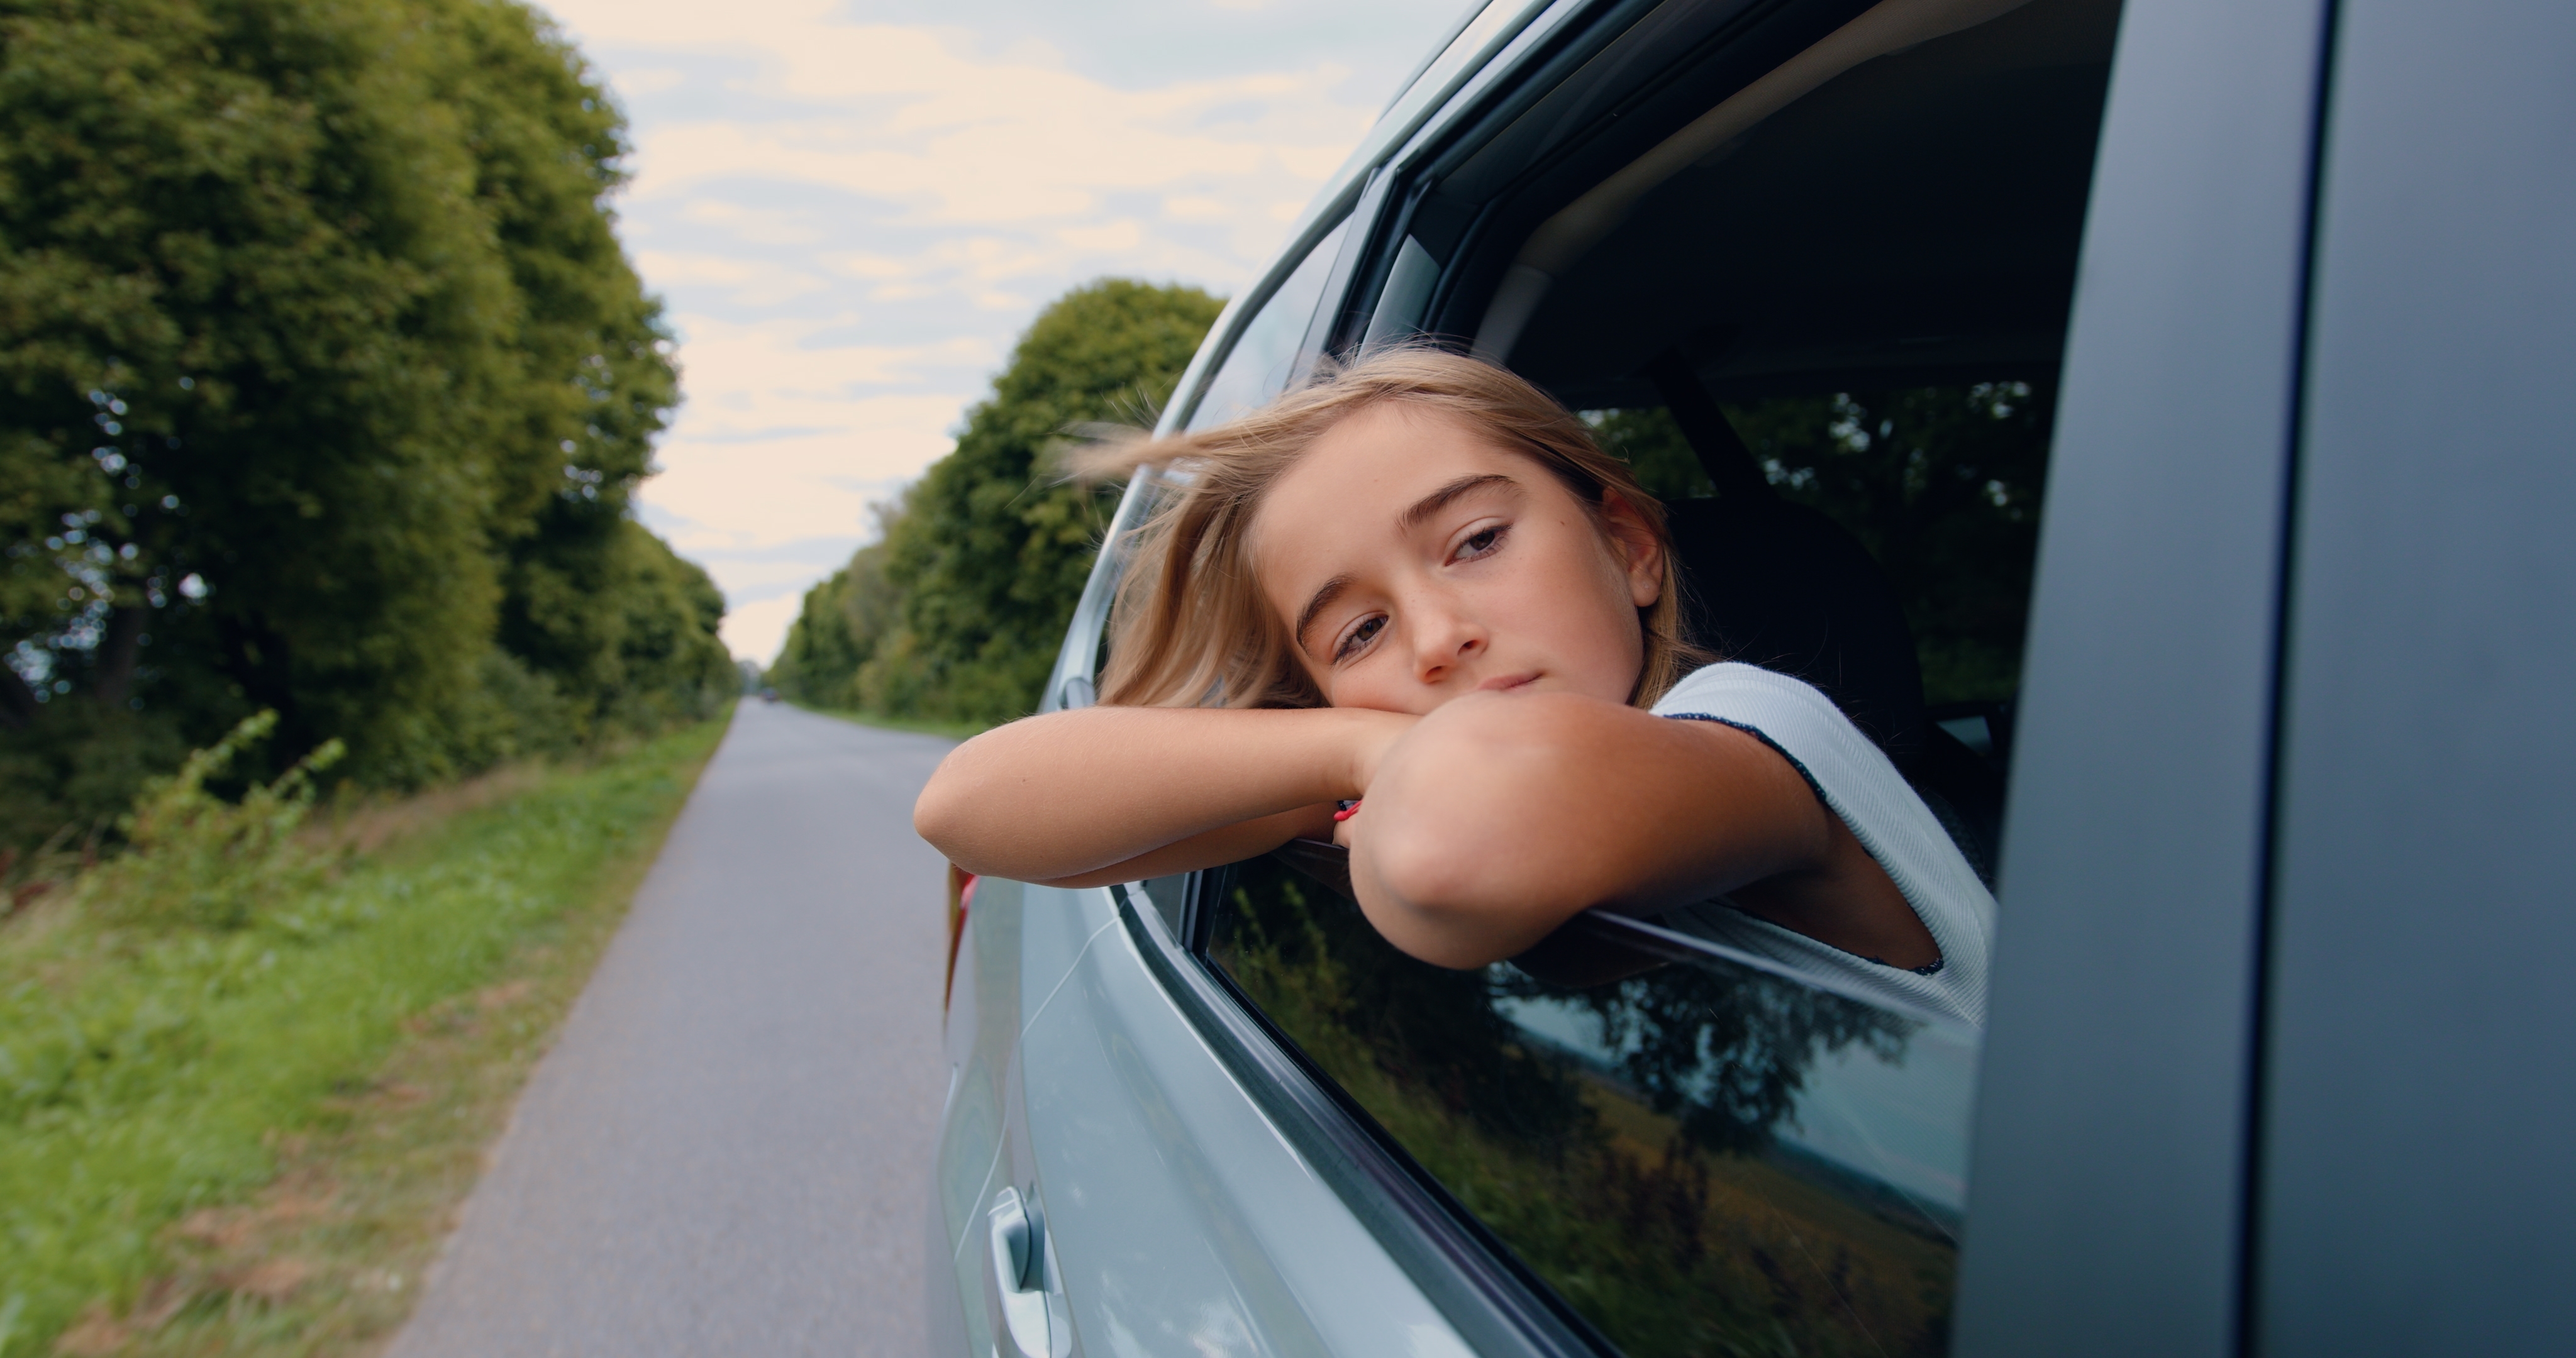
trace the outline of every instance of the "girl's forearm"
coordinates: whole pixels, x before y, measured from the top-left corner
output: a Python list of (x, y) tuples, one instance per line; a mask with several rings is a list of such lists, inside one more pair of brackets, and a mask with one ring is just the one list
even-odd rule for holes
[(965, 870), (1036, 882), (1076, 882), (1198, 836), (1359, 794), (1376, 751), (1413, 720), (1385, 713), (1328, 709), (1290, 711), (1100, 707), (1030, 718), (982, 734), (951, 751), (915, 805), (915, 829)]
[(1824, 850), (1826, 814), (1792, 766), (1744, 733), (1704, 723), (1678, 723), (1596, 700), (1556, 695), (1476, 696), (1445, 706), (1388, 752), (1352, 838), (1352, 877), (1363, 907), (1386, 938), (1409, 953), (1444, 966), (1473, 966), (1517, 954), (1588, 906), (1653, 910), (1722, 892), (1813, 860)]
[(1065, 878), (1042, 880), (1043, 885), (1073, 888), (1100, 886), (1162, 877), (1239, 862), (1276, 848), (1294, 838), (1329, 839), (1335, 802), (1324, 802), (1275, 815), (1239, 822), (1181, 839), (1106, 867)]

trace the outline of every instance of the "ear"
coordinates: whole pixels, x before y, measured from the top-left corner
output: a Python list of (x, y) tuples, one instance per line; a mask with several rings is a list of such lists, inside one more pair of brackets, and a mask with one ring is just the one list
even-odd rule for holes
[(1626, 575), (1635, 607), (1646, 608), (1659, 601), (1664, 585), (1665, 547), (1635, 506), (1616, 489), (1603, 488), (1601, 510), (1605, 534)]

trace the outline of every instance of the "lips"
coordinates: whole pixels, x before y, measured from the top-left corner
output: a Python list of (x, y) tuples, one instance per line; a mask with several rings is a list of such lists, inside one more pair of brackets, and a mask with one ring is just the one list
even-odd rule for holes
[(1478, 691), (1510, 692), (1524, 687), (1540, 677), (1536, 672), (1523, 673), (1498, 676), (1484, 682), (1478, 686)]

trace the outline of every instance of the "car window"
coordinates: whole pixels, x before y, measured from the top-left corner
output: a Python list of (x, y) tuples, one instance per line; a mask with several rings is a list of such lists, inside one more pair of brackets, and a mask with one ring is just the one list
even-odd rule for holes
[(1291, 379), (1348, 224), (1347, 220), (1324, 235), (1243, 328), (1229, 352), (1207, 384), (1189, 421), (1190, 428), (1203, 428), (1255, 409), (1283, 391)]
[[(1743, 90), (1752, 76), (1817, 44), (1863, 7), (1791, 1), (1738, 31), (1593, 62), (1593, 87), (1432, 153), (1390, 192), (1388, 316), (1351, 346), (1406, 330), (1465, 338), (1567, 403), (1667, 508), (1694, 634), (1709, 650), (1811, 683), (1885, 753), (1990, 888), (1999, 859), (2011, 735), (2056, 386), (2119, 0), (2033, 0), (1987, 22), (1892, 43), (1686, 157), (1657, 151)], [(1472, 972), (1429, 968), (1385, 945), (1334, 881), (1330, 846), (1295, 845), (1170, 894), (1175, 931), (1262, 1021), (1531, 1288), (1626, 1354), (1941, 1352), (1947, 1345), (1979, 1045), (1977, 1031), (1789, 963), (1730, 950), (1723, 900), (1642, 924), (1585, 915), (1527, 957)], [(1550, 222), (1650, 161), (1661, 176), (1592, 219), (1582, 250)]]
[[(2049, 376), (2026, 372), (2006, 380), (1841, 390), (1713, 403), (1778, 503), (1817, 512), (1866, 558), (1900, 627), (1909, 673), (1887, 677), (1883, 665), (1853, 664), (1846, 644), (1821, 657), (1816, 631), (1786, 625), (1733, 587), (1753, 574), (1729, 549), (1748, 537), (1721, 507), (1708, 471), (1668, 408), (1652, 406), (1587, 411), (1584, 417), (1605, 449), (1629, 462), (1643, 487), (1665, 502), (1689, 579), (1696, 635), (1715, 654), (1795, 671), (1841, 701), (1917, 711), (1873, 730), (1989, 886), (1999, 862), (2012, 726), (2056, 394)], [(1892, 683), (1909, 691), (1897, 700), (1860, 691)]]
[(1946, 1340), (1961, 1223), (1976, 1042), (1959, 1027), (1802, 983), (1682, 934), (1599, 920), (1593, 934), (1561, 938), (1554, 957), (1456, 972), (1417, 962), (1385, 944), (1346, 896), (1272, 858), (1232, 869), (1210, 922), (1205, 957), (1240, 993), (1532, 1272), (1626, 1354), (1938, 1352)]

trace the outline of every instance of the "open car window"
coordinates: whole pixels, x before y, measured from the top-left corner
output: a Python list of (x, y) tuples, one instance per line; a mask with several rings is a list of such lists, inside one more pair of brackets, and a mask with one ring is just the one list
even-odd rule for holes
[(1658, 405), (1584, 412), (1604, 448), (1630, 462), (1645, 487), (1665, 502), (1683, 560), (1696, 637), (1719, 655), (1789, 672), (1826, 691), (1886, 750), (1991, 889), (2001, 851), (2003, 801), (2055, 394), (2051, 374), (2031, 373), (1992, 381), (1932, 383), (1710, 402), (1742, 444), (1744, 461), (1761, 477), (1760, 501), (1727, 506), (1669, 410)]
[[(2011, 734), (2061, 352), (2119, 6), (2116, 0), (1927, 0), (1910, 6), (1790, 0), (1749, 6), (1666, 4), (1590, 51), (1569, 49), (1536, 87), (1491, 102), (1398, 159), (1387, 218), (1350, 227), (1373, 233), (1332, 343), (1347, 349), (1422, 333), (1507, 364), (1577, 411), (1668, 508), (1695, 637), (1715, 651), (1813, 684), (1886, 754), (1989, 888), (1999, 859)], [(1974, 1029), (1694, 933), (1687, 913), (1643, 923), (1585, 914), (1528, 956), (1477, 971), (1449, 972), (1407, 959), (1375, 935), (1336, 878), (1336, 849), (1301, 843), (1233, 868), (1153, 884), (1133, 896), (1457, 1221), (1578, 1330), (1619, 1353), (1931, 1353), (1947, 1347), (1980, 1040)], [(1905, 15), (1748, 119), (1715, 116), (1762, 80), (1900, 9)], [(1651, 162), (1651, 184), (1576, 213)], [(1725, 135), (1674, 153), (1675, 137), (1713, 125)]]

